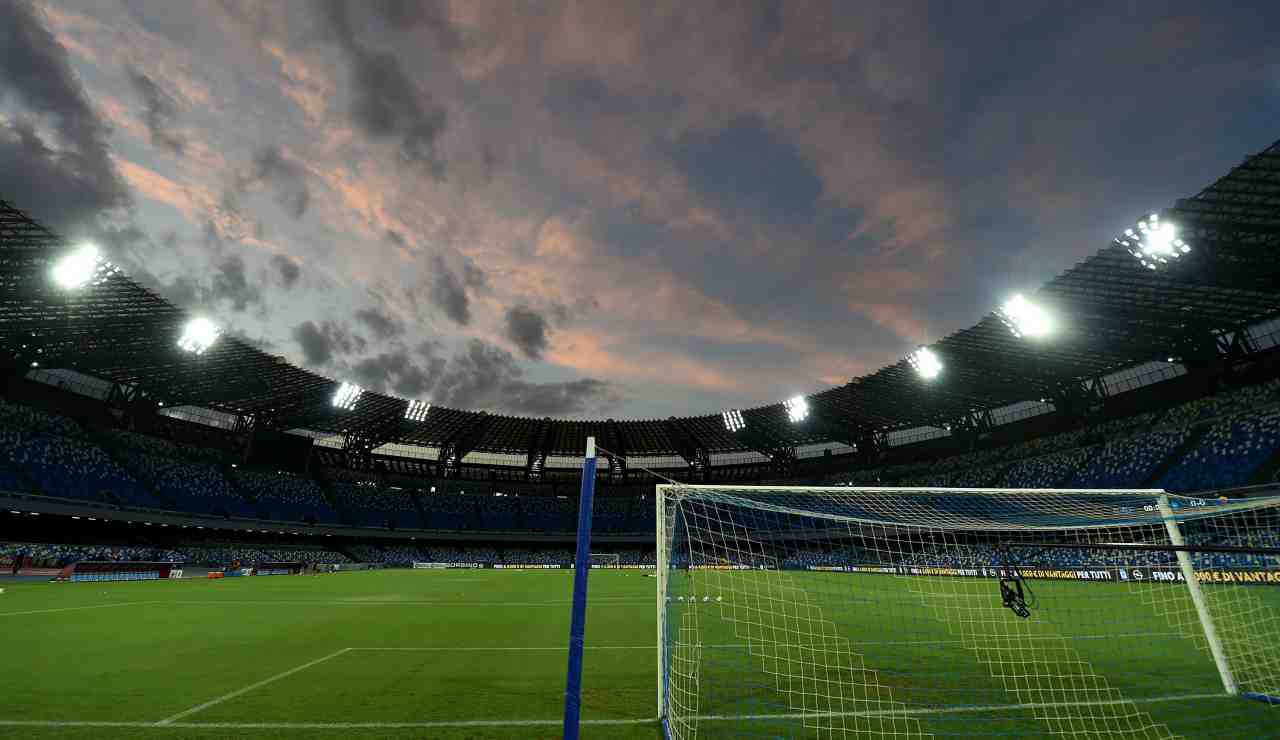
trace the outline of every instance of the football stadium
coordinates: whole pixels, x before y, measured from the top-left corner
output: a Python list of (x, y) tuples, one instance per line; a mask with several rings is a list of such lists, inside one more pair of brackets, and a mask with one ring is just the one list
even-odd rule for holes
[[(1051, 279), (990, 300), (981, 318), (839, 383), (774, 401), (651, 418), (525, 413), (451, 404), (445, 387), (410, 398), (393, 384), (370, 388), (360, 365), (291, 360), (271, 341), (235, 328), (244, 311), (186, 299), (125, 245), (125, 225), (89, 237), (62, 224), (62, 201), (0, 192), (0, 738), (37, 738), (1039, 738), (1280, 738), (1280, 143), (1234, 155), (1238, 164), (1172, 201), (1151, 203), (1128, 225)], [(0, 59), (16, 59), (45, 34), (61, 55), (91, 54), (77, 39), (98, 27), (51, 7), (38, 13), (22, 3), (2, 12), (38, 25), (0, 42)], [(355, 65), (397, 79), (363, 32), (338, 23), (328, 38)], [(294, 160), (266, 160), (236, 198), (277, 186)], [(185, 157), (200, 151), (190, 130), (150, 139)], [(173, 101), (143, 84), (153, 125), (173, 118)], [(297, 83), (319, 84), (282, 47), (271, 51)], [(221, 238), (235, 198), (225, 194), (207, 244)], [(437, 28), (403, 4), (395, 17), (411, 28)], [(0, 134), (26, 125), (8, 115), (0, 84)], [(482, 297), (494, 289), (478, 278), (458, 289)], [(308, 203), (278, 197), (301, 217)]]

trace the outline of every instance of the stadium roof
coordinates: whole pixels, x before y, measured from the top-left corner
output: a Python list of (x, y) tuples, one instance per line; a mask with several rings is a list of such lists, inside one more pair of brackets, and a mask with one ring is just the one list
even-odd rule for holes
[(433, 405), (421, 422), (403, 419), (407, 400), (365, 392), (351, 411), (337, 409), (330, 403), (339, 384), (226, 335), (200, 357), (180, 351), (176, 345), (189, 315), (121, 274), (77, 291), (59, 290), (48, 277), (54, 261), (67, 253), (68, 243), (0, 199), (0, 349), (16, 367), (68, 368), (142, 390), (169, 405), (188, 404), (225, 411), (279, 429), (303, 428), (338, 434), (355, 432), (370, 445), (394, 441), (443, 447), (459, 458), (471, 451), (581, 456), (587, 435), (595, 435), (602, 447), (626, 455), (679, 455), (691, 461), (699, 455), (754, 450), (769, 453), (827, 441), (853, 443), (877, 432), (950, 424), (1014, 402), (1064, 397), (1095, 377), (1171, 356), (1191, 366), (1224, 350), (1241, 329), (1280, 314), (1280, 144), (1276, 142), (1200, 192), (1161, 212), (1161, 220), (1175, 222), (1193, 251), (1157, 269), (1147, 269), (1126, 250), (1113, 243), (1043, 286), (1032, 298), (1062, 319), (1062, 327), (1050, 340), (1016, 338), (995, 314), (930, 346), (946, 367), (937, 381), (925, 382), (903, 361), (809, 397), (810, 415), (801, 423), (790, 423), (782, 403), (742, 411), (747, 429), (734, 435), (726, 430), (720, 414), (647, 421), (580, 421), (519, 418)]

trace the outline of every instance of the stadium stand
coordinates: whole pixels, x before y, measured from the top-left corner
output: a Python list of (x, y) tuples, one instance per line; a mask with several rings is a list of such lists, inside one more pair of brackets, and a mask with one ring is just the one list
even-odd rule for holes
[(331, 480), (329, 484), (340, 506), (347, 512), (350, 523), (355, 526), (417, 529), (423, 527), (414, 498), (414, 494), (411, 490), (385, 485), (374, 479), (359, 480)]
[(258, 513), (247, 500), (236, 493), (218, 465), (209, 461), (213, 456), (210, 451), (178, 446), (167, 441), (126, 432), (116, 432), (113, 437), (119, 444), (118, 451), (125, 463), (173, 502), (176, 509), (196, 513), (211, 513), (225, 516), (256, 517)]
[[(229, 517), (385, 529), (567, 533), (576, 527), (576, 496), (552, 494), (531, 484), (455, 486), (448, 490), (480, 489), (476, 493), (430, 492), (430, 482), (406, 474), (323, 467), (319, 480), (283, 472), (231, 469), (225, 450), (195, 446), (152, 435), (85, 425), (58, 413), (4, 400), (0, 405), (0, 489), (16, 493), (86, 500), (104, 504)], [(1084, 427), (963, 454), (896, 465), (877, 465), (825, 477), (828, 484), (969, 487), (1162, 487), (1180, 494), (1259, 483), (1280, 461), (1280, 383), (1275, 380)], [(598, 495), (594, 508), (593, 529), (598, 535), (652, 532), (653, 504), (645, 495)], [(495, 488), (512, 492), (493, 496)]]
[(318, 484), (308, 478), (286, 474), (282, 472), (272, 473), (262, 471), (234, 470), (231, 476), (238, 486), (252, 497), (261, 518), (305, 522), (337, 523), (339, 518), (324, 496)]
[(164, 503), (142, 486), (135, 478), (113, 461), (107, 453), (87, 440), (41, 431), (17, 429), (6, 433), (4, 453), (9, 462), (31, 478), (41, 491), (54, 495), (105, 503), (152, 508), (164, 507)]

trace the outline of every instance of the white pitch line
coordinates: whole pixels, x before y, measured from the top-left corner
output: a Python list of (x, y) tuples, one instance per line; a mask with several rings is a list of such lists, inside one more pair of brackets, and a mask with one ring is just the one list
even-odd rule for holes
[[(493, 607), (560, 607), (573, 605), (571, 600), (559, 601), (524, 602), (500, 601), (456, 601), (446, 600), (364, 601), (348, 600), (340, 601), (300, 600), (246, 600), (213, 599), (209, 600), (167, 600), (149, 603), (181, 605), (267, 605), (293, 606), (300, 605), (327, 606), (352, 606), (356, 607), (377, 606), (414, 606)], [(653, 599), (637, 599), (633, 601), (597, 603), (596, 606), (620, 606), (634, 604), (653, 604)]]
[[(446, 646), (400, 647), (396, 646), (376, 647), (353, 647), (347, 649), (352, 651), (387, 652), (471, 652), (536, 651), (568, 651), (568, 646)], [(655, 650), (657, 645), (585, 645), (584, 650)], [(741, 649), (751, 647), (747, 644), (717, 644), (698, 646), (703, 649)]]
[(0, 612), (0, 617), (63, 612), (140, 605), (163, 603), (155, 601), (136, 601), (132, 602), (121, 602), (117, 603), (71, 607), (42, 609), (11, 612)]
[(767, 720), (847, 717), (890, 717), (943, 714), (1004, 712), (1015, 710), (1028, 710), (1054, 708), (1108, 706), (1131, 704), (1143, 704), (1215, 698), (1230, 698), (1230, 694), (1216, 693), (1182, 694), (1153, 697), (1096, 701), (1056, 702), (980, 705), (949, 707), (906, 708), (847, 712), (801, 712), (770, 714), (732, 715), (699, 715), (695, 718), (700, 721)]
[(183, 711), (159, 721), (156, 725), (163, 726), (170, 725), (176, 721), (252, 691), (348, 652), (351, 648), (343, 648), (327, 655), (283, 672)]
[[(501, 646), (459, 646), (455, 647), (443, 646), (431, 647), (363, 647), (347, 648), (352, 651), (366, 652), (505, 652), (509, 651), (524, 652), (563, 652), (568, 650), (568, 646), (546, 647), (514, 646), (507, 647)], [(589, 646), (584, 646), (584, 650), (655, 650), (656, 646)]]
[[(419, 729), (442, 728), (559, 726), (563, 719), (527, 719), (449, 720), (410, 722), (208, 722), (178, 722), (171, 719), (158, 722), (0, 720), (0, 727), (97, 727), (211, 729), (300, 729), (319, 730), (342, 729)], [(828, 712), (721, 715), (698, 715), (686, 719), (700, 721), (737, 721), (744, 720), (765, 721), (816, 718), (851, 717), (881, 717), (965, 713), (980, 713), (1047, 708), (1105, 706), (1129, 703), (1142, 704), (1203, 699), (1232, 698), (1222, 693), (1202, 693), (1101, 701), (1035, 703), (861, 711), (855, 712)], [(583, 719), (580, 724), (601, 726), (650, 724), (657, 721), (654, 717), (609, 719)]]
[[(331, 723), (315, 722), (174, 722), (165, 724), (156, 722), (68, 721), (14, 720), (0, 720), (0, 727), (93, 727), (171, 729), (303, 729), (309, 730), (364, 729), (374, 730), (393, 729), (561, 726), (563, 719), (554, 719), (468, 720), (451, 720), (408, 722), (335, 722)], [(654, 717), (639, 718), (599, 719), (582, 719), (579, 724), (600, 726), (649, 724), (658, 722)]]

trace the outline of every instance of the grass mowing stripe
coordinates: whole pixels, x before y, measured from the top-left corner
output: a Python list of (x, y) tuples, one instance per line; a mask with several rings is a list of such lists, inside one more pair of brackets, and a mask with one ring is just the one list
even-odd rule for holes
[[(159, 722), (0, 720), (0, 726), (25, 727), (111, 727), (134, 728), (231, 729), (389, 729), (547, 726), (561, 725), (562, 719), (492, 720), (455, 720), (412, 722), (336, 722), (332, 723), (310, 722), (178, 722), (174, 720), (206, 706), (202, 706)], [(715, 715), (698, 715), (694, 719), (701, 721), (773, 720), (842, 717), (882, 717), (966, 713), (987, 713), (1061, 707), (1105, 706), (1126, 703), (1153, 703), (1229, 697), (1221, 693), (1201, 693), (1130, 699), (1095, 701), (1007, 704), (847, 712), (827, 712)], [(583, 725), (636, 725), (656, 722), (655, 717), (611, 719), (583, 719)], [(295, 669), (289, 673), (296, 672), (343, 652), (339, 652)], [(251, 690), (263, 684), (258, 684), (243, 691)], [(238, 693), (219, 700), (234, 698)]]
[(343, 648), (327, 655), (270, 677), (240, 689), (178, 713), (160, 721), (156, 724), (161, 726), (171, 724), (175, 721), (186, 717), (245, 694), (281, 679), (285, 678), (338, 656), (349, 651), (349, 648)]

